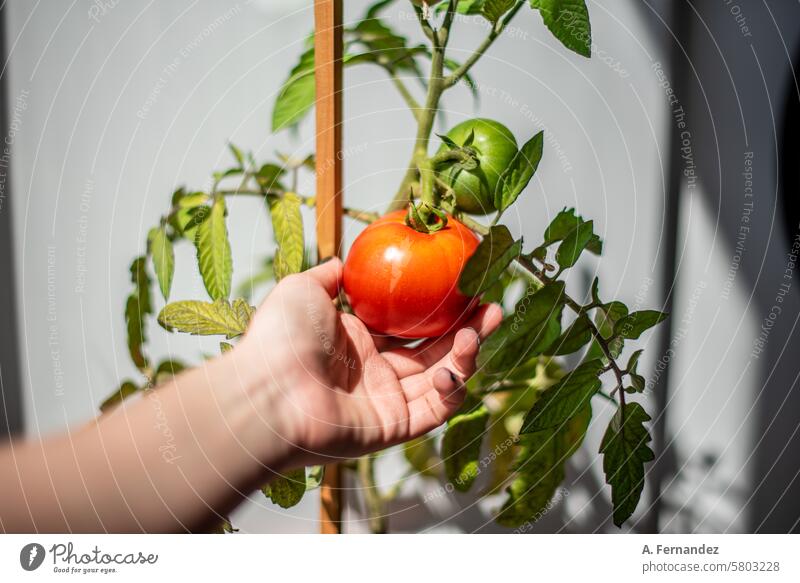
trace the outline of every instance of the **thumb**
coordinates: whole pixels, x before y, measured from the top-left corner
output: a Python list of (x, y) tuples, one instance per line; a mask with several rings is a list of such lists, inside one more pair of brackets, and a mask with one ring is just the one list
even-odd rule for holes
[(333, 257), (324, 262), (306, 271), (303, 275), (310, 278), (324, 288), (326, 292), (331, 298), (335, 298), (338, 293), (343, 274), (343, 265), (341, 260), (337, 257)]

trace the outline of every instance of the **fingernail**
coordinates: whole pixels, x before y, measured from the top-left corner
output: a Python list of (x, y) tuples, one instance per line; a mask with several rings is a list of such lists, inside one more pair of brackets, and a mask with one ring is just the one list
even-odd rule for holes
[(480, 335), (477, 330), (473, 327), (469, 327), (467, 328), (471, 330), (476, 333), (475, 334), (478, 345), (480, 346), (481, 342)]

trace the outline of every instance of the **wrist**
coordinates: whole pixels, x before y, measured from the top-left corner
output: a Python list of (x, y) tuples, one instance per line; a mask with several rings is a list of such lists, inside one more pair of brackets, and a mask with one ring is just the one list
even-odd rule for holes
[(270, 471), (277, 471), (294, 465), (299, 453), (298, 437), (300, 428), (284, 388), (272, 370), (264, 355), (254, 354), (250, 345), (243, 343), (215, 361), (226, 381), (220, 384), (226, 394), (222, 397), (227, 403), (225, 415), (232, 425), (238, 428), (243, 446)]

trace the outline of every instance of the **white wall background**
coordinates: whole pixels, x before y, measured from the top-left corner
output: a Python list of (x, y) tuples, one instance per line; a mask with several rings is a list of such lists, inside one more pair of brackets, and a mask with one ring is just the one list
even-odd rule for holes
[[(41, 0), (8, 2), (10, 97), (21, 124), (14, 138), (12, 186), (26, 423), (29, 434), (48, 433), (91, 418), (99, 403), (121, 378), (134, 375), (125, 346), (123, 303), (129, 289), (128, 263), (144, 246), (146, 231), (167, 207), (173, 187), (208, 188), (211, 171), (228, 164), (227, 139), (263, 158), (278, 150), (303, 154), (311, 150), (314, 123), (304, 122), (298, 135), (269, 135), (273, 99), (313, 25), (309, 1), (240, 1), (103, 2)], [(586, 60), (563, 49), (543, 27), (539, 16), (525, 8), (516, 20), (517, 34), (501, 38), (474, 71), (482, 95), (477, 106), (464, 88), (456, 88), (446, 98), (446, 126), (479, 113), (506, 123), (521, 141), (545, 129), (545, 153), (535, 181), (507, 221), (534, 243), (554, 213), (569, 204), (593, 219), (606, 244), (604, 256), (593, 265), (601, 276), (603, 296), (646, 307), (659, 307), (659, 266), (667, 156), (664, 150), (671, 118), (652, 63), (665, 62), (664, 29), (649, 9), (627, 0), (613, 3), (590, 2), (596, 58)], [(760, 381), (747, 361), (761, 316), (748, 309), (748, 284), (737, 280), (726, 302), (719, 299), (732, 251), (714, 232), (719, 212), (698, 189), (682, 210), (681, 282), (674, 317), (686, 320), (686, 333), (672, 360), (675, 397), (670, 425), (682, 462), (691, 467), (669, 491), (678, 501), (703, 509), (686, 522), (670, 521), (666, 529), (744, 531), (750, 475), (741, 471), (753, 447), (751, 408)], [(405, 169), (413, 136), (412, 119), (382, 71), (365, 66), (347, 70), (345, 100), (346, 198), (355, 207), (382, 209)], [(567, 502), (537, 527), (546, 530), (590, 531), (607, 529), (602, 472), (595, 451), (609, 411), (598, 410), (588, 441), (593, 446), (577, 456), (577, 465), (592, 463), (589, 471), (575, 477)], [(432, 485), (411, 481), (392, 518), (396, 530), (493, 530), (487, 523), (497, 502), (452, 496), (423, 507), (420, 494)], [(267, 217), (255, 200), (230, 204), (235, 276), (242, 279), (256, 267), (271, 241)], [(272, 505), (258, 494), (232, 518), (242, 531), (316, 532), (317, 501), (313, 494), (289, 512)], [(151, 325), (152, 355), (174, 354), (196, 360), (214, 344), (168, 334)], [(173, 298), (204, 297), (190, 248), (179, 250)], [(462, 22), (452, 42), (454, 58), (464, 58), (485, 32), (479, 24)], [(386, 16), (394, 26), (420, 39), (404, 2)], [(659, 357), (652, 336), (644, 338), (644, 368), (650, 371)], [(381, 480), (389, 484), (402, 466), (390, 456), (381, 462)], [(347, 0), (346, 20), (359, 18), (367, 2)], [(707, 453), (718, 457), (713, 485), (701, 461)], [(347, 222), (348, 242), (361, 227)], [(585, 277), (574, 277), (570, 285), (583, 286)], [(356, 519), (349, 530), (365, 529)]]

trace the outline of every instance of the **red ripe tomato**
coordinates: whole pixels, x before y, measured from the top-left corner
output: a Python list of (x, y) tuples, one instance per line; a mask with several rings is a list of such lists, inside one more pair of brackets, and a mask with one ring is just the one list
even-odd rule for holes
[(477, 299), (463, 296), (458, 289), (458, 281), (463, 268), (479, 243), (477, 236), (463, 224), (448, 215), (447, 226), (433, 233), (421, 233), (405, 224), (406, 211), (395, 211), (370, 224), (355, 240), (344, 265), (344, 289), (354, 313), (373, 331), (402, 338), (418, 338), (439, 336), (455, 329), (456, 325), (471, 313), (477, 305)]

